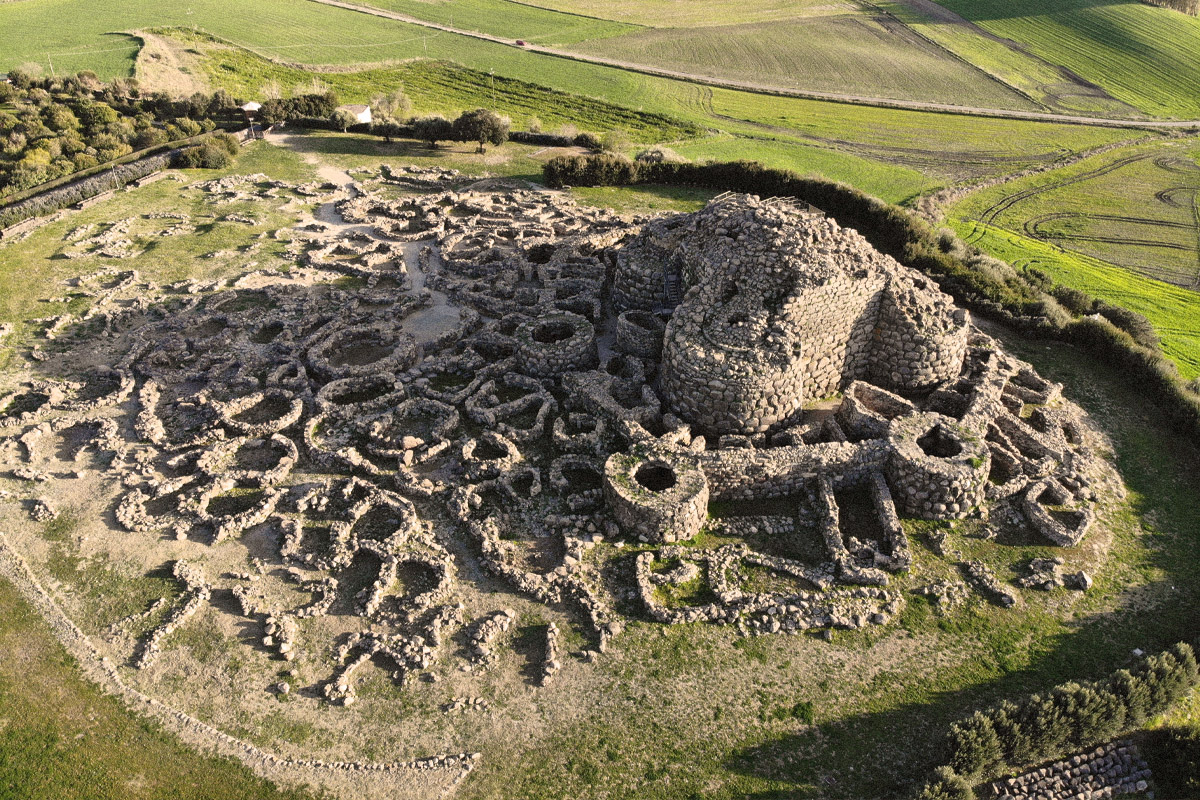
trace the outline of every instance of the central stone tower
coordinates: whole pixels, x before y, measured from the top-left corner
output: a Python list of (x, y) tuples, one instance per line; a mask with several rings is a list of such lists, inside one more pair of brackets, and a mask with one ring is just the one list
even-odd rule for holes
[(670, 287), (678, 284), (681, 297), (665, 330), (662, 360), (662, 392), (673, 411), (708, 433), (758, 434), (792, 421), (806, 401), (828, 396), (857, 378), (900, 391), (921, 391), (958, 375), (966, 351), (969, 316), (919, 273), (874, 250), (856, 231), (841, 228), (818, 212), (779, 200), (763, 201), (748, 195), (725, 195), (695, 214), (647, 229), (644, 243), (625, 250), (629, 255), (618, 263), (615, 281), (624, 286), (664, 287), (661, 299), (628, 290), (618, 298), (618, 310), (672, 305)]

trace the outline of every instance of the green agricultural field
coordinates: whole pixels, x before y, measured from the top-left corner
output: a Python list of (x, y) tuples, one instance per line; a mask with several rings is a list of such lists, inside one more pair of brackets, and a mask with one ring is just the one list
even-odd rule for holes
[(1180, 142), (1157, 142), (1112, 150), (1064, 168), (1006, 183), (966, 196), (949, 210), (949, 219), (963, 237), (985, 251), (1019, 267), (1029, 265), (1051, 274), (1055, 280), (1146, 315), (1161, 335), (1164, 351), (1176, 362), (1185, 378), (1200, 376), (1200, 253), (1200, 145), (1193, 139)]
[[(627, 133), (634, 141), (655, 142), (697, 137), (704, 132), (697, 126), (665, 115), (637, 111), (598, 99), (567, 94), (519, 80), (467, 69), (453, 63), (421, 60), (360, 71), (323, 73), (318, 78), (346, 102), (368, 102), (375, 95), (401, 86), (414, 103), (414, 113), (439, 112), (452, 117), (460, 111), (480, 106), (492, 107), (511, 118), (518, 127), (526, 125), (531, 117), (537, 117), (547, 130), (570, 124), (584, 130), (604, 131), (618, 129)], [(192, 43), (192, 47), (202, 47), (207, 56), (202, 62), (207, 82), (215, 88), (223, 88), (238, 97), (256, 97), (266, 84), (288, 87), (311, 83), (312, 74), (298, 68), (274, 63), (239, 48), (219, 46), (206, 41)], [(171, 34), (187, 41), (189, 33), (175, 30)]]
[(1100, 87), (1080, 79), (1058, 64), (1037, 56), (1013, 42), (994, 35), (965, 19), (948, 11), (936, 17), (928, 16), (912, 6), (910, 0), (880, 0), (877, 5), (909, 26), (915, 33), (932, 41), (1048, 109), (1062, 113), (1125, 117), (1136, 116), (1137, 110), (1111, 96)]
[[(510, 84), (496, 79), (496, 103), (504, 102), (515, 120), (537, 116), (544, 122), (571, 116), (579, 105), (581, 118), (601, 109), (549, 92), (539, 95), (530, 85), (604, 101), (612, 106), (674, 116), (689, 124), (723, 131), (743, 141), (714, 148), (732, 157), (752, 157), (805, 172), (819, 171), (838, 180), (855, 180), (889, 200), (900, 201), (945, 184), (989, 178), (1049, 164), (1074, 153), (1141, 135), (1133, 131), (872, 108), (719, 89), (528, 52), (515, 47), (496, 44), (300, 0), (268, 0), (234, 11), (216, 0), (199, 0), (188, 7), (192, 14), (140, 0), (91, 4), (87, 15), (72, 14), (79, 0), (26, 0), (0, 9), (0, 50), (12, 64), (41, 60), (52, 50), (43, 20), (49, 16), (72, 20), (64, 37), (74, 48), (99, 44), (106, 31), (167, 25), (196, 27), (266, 57), (289, 62), (346, 67), (425, 57), (460, 64), (477, 72), (469, 75), (451, 67), (441, 76), (407, 74), (423, 108), (454, 111), (470, 105), (491, 105), (491, 73), (524, 83)], [(255, 98), (254, 88), (277, 83), (285, 88), (311, 81), (311, 76), (292, 72), (280, 78), (267, 61), (250, 62), (241, 56), (229, 56), (235, 60), (210, 79), (215, 86), (237, 87), (246, 97)], [(368, 85), (378, 80), (380, 92), (394, 87), (381, 73), (364, 82), (326, 69), (321, 78), (349, 86), (350, 96), (369, 96)], [(597, 128), (616, 122), (639, 138), (636, 121), (615, 120), (609, 107), (594, 123)], [(811, 162), (799, 154), (822, 150)], [(410, 63), (396, 68), (416, 70)], [(593, 122), (575, 122), (585, 129)]]
[(700, 27), (738, 23), (746, 23), (801, 19), (844, 13), (856, 7), (845, 0), (764, 0), (749, 6), (730, 0), (532, 0), (531, 5), (549, 9), (592, 16), (650, 27)]
[(783, 87), (895, 99), (928, 100), (935, 98), (947, 103), (998, 108), (1037, 109), (1036, 105), (996, 80), (926, 40), (887, 15), (849, 14), (782, 22), (768, 22), (683, 29), (663, 27), (577, 45), (574, 50), (638, 64), (649, 64), (692, 74)]
[(1189, 380), (1200, 376), (1200, 297), (1195, 291), (1141, 276), (1098, 259), (1062, 250), (1049, 244), (967, 220), (958, 220), (952, 224), (959, 234), (987, 253), (1020, 267), (1034, 267), (1052, 276), (1056, 282), (1081, 290), (1112, 304), (1128, 308), (1147, 316), (1160, 336), (1164, 353), (1176, 363), (1182, 377)]
[(1095, 0), (1062, 0), (1051, 5), (1037, 0), (944, 0), (942, 5), (997, 36), (1013, 40), (1037, 57), (1071, 70), (1085, 80), (1102, 86), (1114, 97), (1149, 114), (1190, 119), (1200, 117), (1200, 25), (1200, 19), (1133, 0), (1100, 3)]
[(1081, 161), (1066, 168), (1004, 184), (972, 195), (955, 206), (953, 214), (1054, 244), (1168, 282), (1194, 289), (1200, 286), (1200, 143), (1194, 140), (1177, 144), (1158, 143), (1119, 149)]
[(471, 30), (548, 46), (566, 46), (589, 40), (598, 40), (639, 30), (637, 26), (576, 14), (551, 11), (511, 0), (449, 0), (369, 0), (363, 4), (464, 30)]

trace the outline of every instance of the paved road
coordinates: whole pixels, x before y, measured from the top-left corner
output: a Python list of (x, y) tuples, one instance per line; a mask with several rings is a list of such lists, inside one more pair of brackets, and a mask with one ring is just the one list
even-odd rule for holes
[(1200, 120), (1154, 120), (1112, 119), (1051, 113), (974, 107), (932, 102), (898, 100), (859, 95), (813, 91), (719, 78), (623, 61), (532, 44), (518, 47), (513, 40), (475, 31), (457, 28), (398, 13), (339, 0), (309, 0), (314, 2), (489, 42), (550, 56), (621, 69), (654, 76), (723, 88), (783, 96), (885, 108), (947, 113), (971, 116), (1123, 128), (1181, 129), (1200, 128)]

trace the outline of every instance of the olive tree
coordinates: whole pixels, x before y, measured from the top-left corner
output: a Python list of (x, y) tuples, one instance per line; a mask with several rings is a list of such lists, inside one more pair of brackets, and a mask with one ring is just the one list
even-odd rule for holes
[(508, 120), (487, 109), (478, 108), (463, 113), (453, 123), (454, 136), (457, 140), (466, 142), (471, 141), (478, 142), (478, 153), (485, 153), (485, 143), (500, 145), (507, 141), (510, 124)]

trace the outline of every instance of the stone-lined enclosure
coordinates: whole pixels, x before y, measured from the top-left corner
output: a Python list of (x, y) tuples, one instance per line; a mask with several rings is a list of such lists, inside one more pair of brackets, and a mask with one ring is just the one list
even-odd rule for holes
[[(324, 202), (315, 220), (273, 234), (294, 264), (288, 273), (254, 269), (231, 281), (155, 285), (107, 266), (73, 283), (92, 300), (85, 315), (49, 317), (23, 382), (0, 395), (0, 459), (24, 485), (28, 551), (40, 552), (33, 518), (50, 522), (61, 512), (51, 487), (77, 480), (112, 498), (102, 552), (142, 552), (179, 590), (109, 625), (103, 650), (131, 680), (152, 693), (164, 678), (173, 637), (213, 615), (231, 616), (285, 673), (262, 690), (321, 707), (358, 705), (364, 677), (378, 668), (405, 691), (420, 692), (446, 663), (485, 683), (519, 646), (532, 687), (559, 680), (603, 656), (629, 619), (727, 624), (748, 635), (881, 625), (901, 611), (907, 593), (893, 586), (915, 561), (902, 519), (951, 520), (999, 513), (1045, 544), (1073, 547), (1095, 522), (1095, 487), (1112, 481), (1079, 411), (1027, 365), (1007, 355), (929, 282), (810, 209), (739, 195), (722, 196), (696, 214), (628, 219), (578, 206), (561, 194), (463, 184), (457, 173), (384, 170), (343, 193), (330, 186), (291, 186), (254, 176), (196, 186), (212, 204), (269, 195)], [(935, 582), (921, 591), (949, 609), (973, 589), (992, 602), (1020, 591), (975, 562), (961, 562), (961, 582)], [(131, 248), (77, 230), (66, 244), (81, 259), (116, 259)], [(807, 555), (754, 545), (791, 537), (814, 543)], [(444, 711), (481, 714), (490, 703), (460, 694)], [(720, 546), (693, 546), (702, 529), (720, 535)]]

